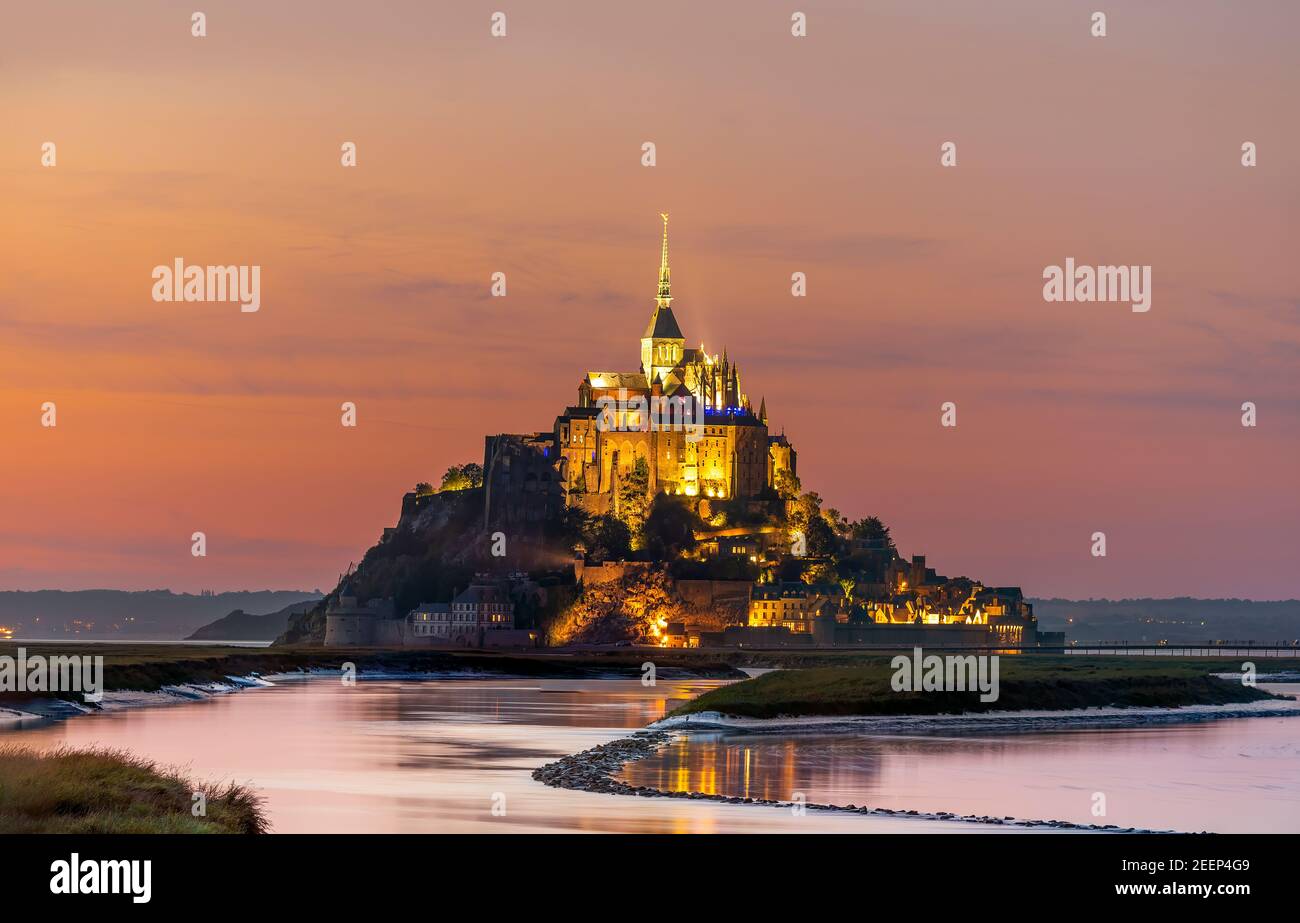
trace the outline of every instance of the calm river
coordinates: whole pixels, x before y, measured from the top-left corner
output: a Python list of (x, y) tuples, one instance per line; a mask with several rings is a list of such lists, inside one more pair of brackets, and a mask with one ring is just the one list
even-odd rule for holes
[[(973, 832), (980, 825), (810, 812), (800, 817), (784, 808), (603, 795), (549, 788), (530, 779), (532, 768), (638, 729), (681, 702), (719, 684), (715, 681), (664, 681), (649, 689), (636, 680), (527, 680), (493, 679), (364, 680), (349, 688), (331, 677), (281, 679), (277, 685), (202, 701), (100, 714), (27, 730), (0, 732), (0, 742), (36, 747), (101, 745), (120, 748), (186, 769), (199, 778), (248, 782), (264, 794), (275, 832)], [(625, 770), (634, 784), (783, 799), (803, 791), (806, 800), (1180, 830), (1300, 832), (1300, 718), (1253, 718), (1133, 729), (950, 735), (771, 736), (693, 732), (659, 754)], [(1096, 818), (1090, 813), (1096, 791), (1106, 796), (1107, 817)], [(1300, 686), (1272, 687), (1295, 694)]]

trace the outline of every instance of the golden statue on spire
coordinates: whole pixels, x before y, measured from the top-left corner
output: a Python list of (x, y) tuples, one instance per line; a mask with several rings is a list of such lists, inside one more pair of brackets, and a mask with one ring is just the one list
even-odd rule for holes
[(668, 213), (660, 213), (663, 221), (663, 235), (661, 265), (659, 275), (658, 293), (656, 298), (657, 306), (668, 308), (672, 299), (671, 295), (670, 274), (668, 256)]

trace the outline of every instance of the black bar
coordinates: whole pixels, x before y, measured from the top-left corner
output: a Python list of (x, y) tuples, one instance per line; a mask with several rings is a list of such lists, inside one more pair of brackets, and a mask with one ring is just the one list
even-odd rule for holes
[[(1043, 908), (1118, 905), (1177, 908), (1192, 901), (1228, 913), (1254, 898), (1274, 907), (1293, 893), (1293, 837), (1259, 835), (921, 834), (783, 837), (743, 835), (721, 837), (381, 835), (225, 837), (143, 836), (33, 836), (0, 838), (6, 909), (36, 904), (71, 910), (105, 908), (130, 914), (143, 911), (249, 913), (320, 911), (334, 913), (343, 908), (460, 908), (465, 915), (545, 912), (599, 917), (647, 911), (694, 915), (704, 904), (676, 904), (676, 900), (704, 892), (739, 914), (757, 897), (811, 910), (844, 900), (866, 913), (881, 906), (969, 909), (972, 902), (1008, 907), (1026, 900), (1044, 901)], [(50, 892), (51, 864), (77, 853), (80, 859), (150, 859), (151, 893), (148, 905), (134, 904), (129, 895), (55, 895)], [(1250, 893), (1164, 894), (1159, 889), (1176, 886), (1246, 887)], [(1128, 886), (1155, 887), (1155, 894), (1117, 893)]]

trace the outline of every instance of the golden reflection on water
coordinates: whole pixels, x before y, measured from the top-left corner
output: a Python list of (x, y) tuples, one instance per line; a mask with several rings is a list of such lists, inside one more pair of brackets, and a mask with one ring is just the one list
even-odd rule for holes
[[(1273, 717), (1119, 728), (1040, 731), (1022, 733), (826, 734), (772, 735), (698, 730), (680, 737), (657, 755), (628, 765), (622, 776), (628, 783), (665, 789), (789, 801), (801, 792), (809, 802), (864, 805), (894, 809), (1071, 821), (1187, 831), (1258, 832), (1300, 832), (1300, 717)], [(1107, 794), (1107, 816), (1093, 817), (1093, 792)], [(1300, 686), (1265, 685), (1274, 690), (1296, 695)]]

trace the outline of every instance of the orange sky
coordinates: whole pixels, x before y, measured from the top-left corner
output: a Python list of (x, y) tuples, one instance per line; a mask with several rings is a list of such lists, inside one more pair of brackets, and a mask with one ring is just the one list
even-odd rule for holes
[[(1300, 318), (1295, 3), (1107, 2), (1109, 36), (1089, 37), (1090, 2), (507, 4), (207, 3), (208, 37), (190, 37), (190, 6), (170, 2), (23, 4), (0, 33), (0, 441), (0, 588), (324, 588), (395, 520), (402, 490), (482, 454), (484, 432), (548, 430), (586, 368), (633, 368), (655, 290), (660, 210), (671, 212), (674, 311), (688, 338), (738, 359), (747, 389), (797, 444), (802, 482), (850, 517), (881, 515), (906, 554), (924, 553), (940, 572), (1023, 586), (1030, 595), (1299, 596)], [(152, 302), (150, 270), (174, 260), (262, 266), (262, 307)], [(1153, 265), (1153, 307), (1043, 302), (1041, 270), (1064, 261)], [(790, 9), (808, 12), (808, 38), (789, 36)], [(505, 8), (509, 36), (489, 37), (490, 12)], [(358, 429), (339, 426), (339, 404), (358, 402)], [(942, 141), (958, 142), (959, 166), (937, 165)], [(508, 297), (487, 296), (492, 272), (508, 273)], [(339, 145), (357, 142), (359, 167), (339, 166)], [(943, 401), (957, 402), (957, 429), (938, 426)], [(58, 428), (40, 427), (41, 402), (57, 402)], [(1092, 532), (1108, 533), (1108, 558), (1089, 556)], [(1239, 406), (1257, 402), (1259, 427), (1241, 428)], [(808, 273), (808, 298), (789, 296), (794, 270)], [(1244, 140), (1259, 145), (1259, 167), (1239, 165)], [(189, 555), (194, 530), (208, 533), (208, 558)], [(57, 143), (57, 167), (40, 166), (42, 142)], [(640, 145), (656, 142), (658, 166), (640, 166)]]

